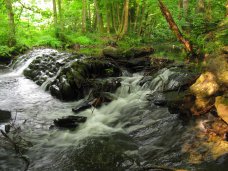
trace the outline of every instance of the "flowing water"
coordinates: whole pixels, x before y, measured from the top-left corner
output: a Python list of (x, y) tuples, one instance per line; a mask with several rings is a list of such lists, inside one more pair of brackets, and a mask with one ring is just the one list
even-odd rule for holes
[[(14, 66), (14, 70), (5, 71), (0, 74), (0, 109), (12, 111), (15, 124), (20, 127), (20, 134), (25, 140), (30, 142), (30, 146), (23, 150), (23, 155), (27, 156), (30, 161), (29, 170), (55, 171), (92, 170), (146, 170), (152, 166), (162, 166), (174, 168), (183, 168), (192, 170), (196, 170), (198, 166), (188, 162), (187, 154), (183, 152), (182, 147), (185, 142), (191, 135), (192, 124), (184, 125), (177, 115), (171, 115), (166, 107), (156, 107), (147, 100), (147, 94), (154, 92), (160, 87), (161, 83), (155, 78), (150, 85), (141, 87), (139, 83), (143, 76), (141, 73), (133, 74), (123, 74), (121, 86), (114, 95), (117, 99), (106, 105), (94, 110), (88, 109), (78, 114), (89, 118), (86, 123), (82, 124), (74, 131), (53, 129), (50, 129), (54, 119), (69, 115), (73, 115), (72, 108), (84, 101), (82, 100), (71, 102), (62, 102), (56, 99), (33, 82), (25, 78), (22, 73), (25, 68), (38, 56), (48, 53), (53, 53), (54, 50), (48, 49), (40, 49), (29, 53), (29, 58), (22, 56), (20, 61)], [(17, 157), (13, 148), (1, 138), (0, 147), (0, 170), (23, 170), (25, 166), (24, 161)], [(199, 168), (209, 170), (211, 169), (201, 165)]]

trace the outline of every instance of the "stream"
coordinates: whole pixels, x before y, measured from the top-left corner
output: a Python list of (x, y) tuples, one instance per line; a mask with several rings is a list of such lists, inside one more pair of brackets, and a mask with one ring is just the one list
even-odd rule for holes
[[(131, 74), (125, 71), (121, 77), (121, 85), (113, 95), (118, 98), (117, 99), (96, 109), (88, 109), (79, 113), (78, 115), (87, 117), (87, 121), (79, 126), (76, 130), (70, 130), (50, 129), (54, 119), (64, 116), (73, 115), (72, 108), (82, 103), (85, 99), (69, 102), (63, 102), (51, 96), (49, 92), (23, 76), (23, 71), (38, 55), (51, 53), (56, 50), (48, 49), (39, 49), (34, 51), (29, 58), (24, 61), (22, 56), (19, 62), (11, 69), (0, 71), (0, 110), (10, 110), (16, 126), (20, 127), (20, 136), (31, 144), (27, 148), (23, 150), (23, 155), (29, 158), (30, 164), (28, 170), (43, 171), (69, 171), (77, 170), (81, 171), (98, 170), (110, 171), (123, 170), (166, 170), (164, 169), (153, 169), (154, 166), (170, 168), (180, 168), (190, 170), (225, 170), (227, 160), (222, 159), (216, 162), (210, 158), (198, 164), (189, 162), (189, 154), (183, 150), (184, 144), (193, 137), (198, 126), (194, 123), (185, 124), (176, 114), (170, 114), (167, 107), (156, 106), (147, 99), (148, 95), (158, 90), (161, 86), (161, 82), (153, 80), (148, 85), (140, 86), (139, 82), (143, 77), (143, 73), (137, 73)], [(25, 163), (16, 155), (14, 150), (9, 143), (6, 143), (1, 135), (0, 150), (0, 170), (12, 171), (24, 169)], [(167, 69), (166, 72), (160, 72), (165, 76), (171, 74)]]

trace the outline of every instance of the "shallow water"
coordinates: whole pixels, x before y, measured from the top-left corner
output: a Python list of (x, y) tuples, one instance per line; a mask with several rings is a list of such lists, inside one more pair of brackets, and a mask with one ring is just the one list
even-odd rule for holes
[[(150, 84), (150, 86), (139, 86), (139, 82), (143, 76), (140, 73), (136, 74), (125, 74), (121, 77), (122, 81), (121, 86), (114, 95), (118, 98), (110, 103), (94, 110), (88, 109), (78, 114), (89, 117), (85, 124), (81, 124), (75, 131), (52, 129), (48, 129), (52, 125), (54, 119), (69, 115), (73, 115), (72, 108), (84, 101), (82, 100), (71, 102), (62, 102), (56, 99), (33, 82), (25, 78), (22, 73), (32, 60), (43, 54), (53, 53), (52, 49), (42, 49), (31, 52), (26, 56), (21, 57), (21, 62), (14, 66), (14, 70), (4, 71), (4, 73), (0, 73), (0, 109), (12, 111), (13, 117), (17, 126), (19, 126), (21, 130), (19, 134), (26, 140), (31, 142), (32, 146), (28, 147), (23, 152), (30, 160), (29, 170), (50, 170), (48, 171), (79, 170), (138, 170), (156, 165), (174, 168), (181, 168), (193, 170), (202, 169), (210, 170), (212, 167), (204, 163), (200, 165), (196, 165), (188, 163), (188, 155), (182, 151), (182, 147), (186, 140), (194, 134), (194, 124), (184, 125), (177, 115), (171, 115), (168, 111), (166, 107), (157, 107), (147, 101), (147, 94), (156, 91), (161, 83), (155, 79), (156, 85)], [(26, 166), (21, 159), (16, 156), (14, 151), (10, 144), (1, 137), (0, 148), (0, 170), (22, 170)], [(215, 167), (223, 169), (223, 163)]]

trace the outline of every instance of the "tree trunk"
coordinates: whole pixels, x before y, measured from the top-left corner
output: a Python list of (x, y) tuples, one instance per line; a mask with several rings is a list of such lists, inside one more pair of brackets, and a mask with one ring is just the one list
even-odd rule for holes
[(99, 6), (98, 5), (97, 0), (94, 0), (94, 4), (95, 8), (97, 21), (98, 29), (99, 32), (103, 32), (103, 23), (102, 18), (100, 12)]
[(183, 15), (183, 0), (179, 0), (178, 5), (179, 12), (178, 19), (181, 20)]
[(64, 39), (63, 30), (64, 28), (62, 16), (62, 0), (57, 0), (58, 6), (59, 21), (59, 32), (60, 30), (59, 34), (61, 35), (59, 35), (63, 41)]
[(195, 9), (197, 9), (197, 13), (204, 13), (205, 11), (205, 0), (198, 0), (197, 4), (197, 8)]
[(175, 22), (170, 12), (166, 6), (165, 6), (161, 0), (157, 0), (159, 1), (160, 8), (163, 15), (166, 19), (168, 23), (170, 28), (174, 33), (178, 39), (184, 46), (186, 51), (192, 55), (193, 57), (194, 55), (193, 49), (191, 44), (188, 40), (184, 38), (178, 27)]
[(122, 36), (127, 33), (128, 29), (128, 25), (129, 11), (129, 0), (125, 0), (124, 11), (124, 16), (123, 27), (120, 37), (124, 37)]
[(57, 13), (56, 0), (52, 0), (53, 6), (53, 10), (54, 24), (55, 29), (57, 32)]
[(87, 7), (88, 11), (88, 29), (91, 30), (91, 20), (92, 22), (91, 15), (91, 11), (90, 2), (88, 2), (88, 9)]
[(118, 18), (118, 10), (116, 15), (116, 11), (115, 13), (116, 9), (114, 4), (112, 1), (112, 25), (114, 29), (116, 34), (117, 34), (118, 30), (117, 26), (118, 20), (117, 22)]
[(140, 22), (138, 31), (138, 35), (141, 35), (143, 26), (143, 22), (145, 14), (146, 2), (147, 1), (143, 0), (142, 4), (143, 2), (141, 11)]
[(110, 25), (111, 15), (110, 17), (111, 9), (109, 7), (108, 3), (106, 7), (107, 11), (107, 15), (106, 13), (107, 21), (107, 33), (110, 33)]
[(87, 12), (86, 7), (86, 0), (82, 0), (82, 32), (85, 33), (86, 31), (86, 10)]
[(136, 32), (137, 25), (139, 13), (140, 6), (139, 3), (137, 3), (136, 12), (135, 20), (134, 25), (134, 32)]
[(8, 45), (11, 47), (15, 45), (16, 43), (15, 32), (15, 28), (14, 15), (13, 11), (12, 4), (11, 0), (5, 0), (6, 7), (8, 15), (8, 18), (9, 32)]

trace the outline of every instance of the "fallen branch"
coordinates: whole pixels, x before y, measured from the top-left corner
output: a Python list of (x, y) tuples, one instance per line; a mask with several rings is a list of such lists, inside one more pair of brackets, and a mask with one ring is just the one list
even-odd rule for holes
[(27, 171), (29, 167), (30, 163), (29, 159), (21, 153), (20, 148), (17, 144), (18, 143), (16, 143), (2, 130), (0, 130), (2, 134), (8, 141), (9, 142), (13, 145), (15, 151), (19, 156), (25, 163), (26, 165), (24, 171)]

